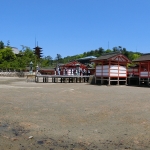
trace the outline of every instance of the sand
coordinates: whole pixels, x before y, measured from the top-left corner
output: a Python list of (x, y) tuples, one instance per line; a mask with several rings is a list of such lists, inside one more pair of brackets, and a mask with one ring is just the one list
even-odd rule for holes
[(87, 83), (42, 83), (26, 82), (26, 78), (0, 77), (0, 150), (76, 150), (115, 150), (113, 149), (122, 150), (126, 149), (131, 150), (150, 150), (150, 89), (143, 87), (115, 86), (106, 86), (90, 85)]

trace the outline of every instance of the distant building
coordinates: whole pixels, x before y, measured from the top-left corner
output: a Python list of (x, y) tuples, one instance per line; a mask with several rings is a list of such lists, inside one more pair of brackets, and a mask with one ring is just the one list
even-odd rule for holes
[(94, 56), (88, 56), (86, 57), (82, 57), (84, 58), (77, 59), (77, 61), (83, 64), (90, 64), (92, 59), (98, 58)]
[[(10, 47), (12, 50), (14, 54), (18, 54), (20, 50), (18, 48), (14, 47)], [(6, 45), (5, 48), (7, 47)]]
[(138, 65), (139, 80), (139, 85), (141, 85), (143, 83), (149, 86), (150, 86), (150, 53), (146, 53), (148, 54), (144, 54), (138, 58), (132, 61)]
[(74, 61), (67, 63), (63, 65), (61, 65), (61, 68), (63, 75), (80, 75), (80, 71), (84, 70), (88, 70), (87, 69), (86, 65), (83, 64), (77, 61)]
[(18, 54), (19, 52), (18, 48), (14, 47), (11, 47), (14, 54)]

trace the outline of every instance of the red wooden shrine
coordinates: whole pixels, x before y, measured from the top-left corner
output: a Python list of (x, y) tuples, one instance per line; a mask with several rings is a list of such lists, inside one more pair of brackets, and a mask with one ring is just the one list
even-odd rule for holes
[(146, 82), (149, 86), (150, 82), (150, 53), (147, 54), (145, 54), (141, 56), (135, 60), (133, 62), (139, 65), (139, 85), (140, 85), (142, 81), (143, 83)]
[(87, 67), (83, 64), (77, 61), (73, 61), (68, 63), (67, 63), (63, 65), (61, 65), (61, 70), (64, 76), (65, 75), (79, 75), (80, 71), (87, 70)]
[(119, 52), (113, 52), (115, 53), (110, 53), (104, 54), (97, 58), (92, 60), (95, 64), (95, 84), (99, 79), (103, 85), (104, 81), (107, 81), (107, 84), (110, 85), (112, 81), (116, 81), (118, 85), (120, 82), (121, 81), (125, 81), (123, 82), (127, 83), (127, 64), (130, 63), (130, 60), (125, 56)]

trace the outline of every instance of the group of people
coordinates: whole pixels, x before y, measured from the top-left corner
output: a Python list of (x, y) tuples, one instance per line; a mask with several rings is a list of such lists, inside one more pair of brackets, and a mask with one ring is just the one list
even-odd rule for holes
[(82, 76), (87, 75), (89, 76), (90, 74), (90, 70), (88, 70), (82, 69), (84, 70), (80, 70), (80, 75), (84, 75)]
[[(78, 75), (82, 76), (83, 74), (83, 76), (88, 75), (89, 77), (90, 73), (90, 70), (83, 69), (79, 68), (81, 69), (74, 69), (70, 68), (72, 69), (65, 68), (64, 71), (64, 75), (68, 75), (69, 74), (68, 71), (70, 72), (70, 75)], [(57, 68), (55, 68), (55, 75), (58, 74), (56, 75), (60, 75), (61, 71), (61, 68), (59, 67)]]
[(55, 75), (60, 75), (61, 70), (59, 66), (58, 68), (54, 68), (55, 72)]
[(90, 75), (90, 70), (82, 69), (69, 69), (65, 68), (65, 75), (68, 75), (68, 71), (70, 71), (70, 74), (73, 75), (81, 75), (79, 76), (86, 75)]

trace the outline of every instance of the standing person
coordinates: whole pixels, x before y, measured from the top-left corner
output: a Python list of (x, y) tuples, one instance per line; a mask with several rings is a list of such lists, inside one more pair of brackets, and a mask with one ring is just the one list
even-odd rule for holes
[(76, 69), (74, 69), (73, 72), (74, 75), (76, 75)]
[(90, 76), (90, 70), (88, 70), (88, 76)]
[(84, 75), (87, 75), (87, 70), (84, 70)]
[(38, 74), (39, 70), (39, 66), (37, 64), (36, 70), (36, 74)]
[(65, 68), (65, 75), (67, 75), (67, 68)]
[(59, 70), (61, 76), (61, 68), (59, 66)]
[(71, 67), (71, 75), (73, 75), (73, 69)]
[(88, 70), (86, 70), (86, 74), (88, 77)]
[(55, 72), (55, 76), (56, 74), (56, 68), (54, 68)]
[(80, 77), (82, 74), (82, 70), (80, 68)]
[(78, 70), (76, 68), (76, 75), (78, 75)]
[(83, 76), (86, 75), (86, 70), (84, 69), (82, 70)]
[(58, 75), (60, 75), (60, 68), (58, 66), (57, 72), (58, 70)]

